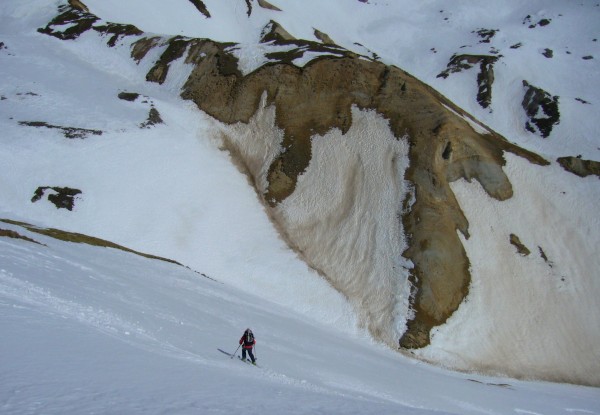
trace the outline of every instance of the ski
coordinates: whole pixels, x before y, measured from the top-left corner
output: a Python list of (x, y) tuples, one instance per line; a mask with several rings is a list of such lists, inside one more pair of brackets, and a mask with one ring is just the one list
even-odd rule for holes
[(260, 367), (256, 364), (252, 364), (251, 361), (242, 359), (240, 355), (236, 356), (233, 354), (225, 351), (219, 348), (217, 350), (226, 355), (232, 358), (235, 357), (236, 357), (241, 361), (247, 364), (258, 367)]
[(219, 348), (217, 350), (231, 357), (234, 357), (234, 354), (229, 353)]
[(251, 361), (242, 359), (240, 356), (237, 356), (239, 360), (243, 362), (252, 366), (260, 367), (255, 363), (253, 364)]

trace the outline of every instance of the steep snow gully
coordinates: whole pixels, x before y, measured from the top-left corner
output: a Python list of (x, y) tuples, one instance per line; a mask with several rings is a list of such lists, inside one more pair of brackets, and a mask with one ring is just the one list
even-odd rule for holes
[[(311, 267), (348, 300), (363, 327), (379, 342), (412, 350), (416, 356), (457, 369), (500, 373), (515, 377), (600, 385), (599, 319), (600, 311), (597, 247), (600, 230), (594, 206), (600, 200), (596, 176), (583, 179), (566, 172), (534, 146), (506, 138), (512, 132), (499, 123), (502, 135), (473, 117), (443, 95), (395, 65), (379, 59), (373, 45), (352, 49), (336, 45), (326, 33), (313, 29), (318, 41), (302, 39), (303, 28), (281, 26), (276, 20), (280, 13), (290, 22), (285, 1), (249, 6), (243, 16), (213, 2), (193, 2), (170, 10), (161, 22), (164, 34), (149, 33), (142, 25), (150, 19), (134, 15), (132, 8), (113, 2), (71, 0), (60, 5), (56, 15), (39, 26), (38, 33), (75, 44), (99, 38), (116, 58), (135, 61), (140, 79), (155, 85), (156, 94), (175, 94), (195, 104), (211, 129), (206, 138), (228, 152), (238, 168), (249, 178), (280, 236)], [(177, 31), (177, 18), (194, 6), (199, 21), (214, 29), (214, 38), (189, 37)], [(486, 112), (493, 103), (490, 84), (503, 74), (491, 71), (498, 59), (486, 60), (486, 82), (475, 95)], [(164, 122), (152, 98), (129, 90), (125, 99), (148, 104), (148, 119), (139, 127), (148, 128)], [(532, 96), (525, 105), (531, 116), (546, 119), (542, 136), (546, 138), (559, 123), (557, 114), (542, 114), (545, 109), (531, 108)], [(561, 197), (560, 189), (581, 189), (580, 212), (571, 212), (571, 201)], [(223, 38), (222, 29), (231, 21), (241, 22), (235, 30), (245, 41), (230, 42)], [(201, 266), (183, 258), (192, 246), (183, 244), (182, 253), (152, 252), (197, 267)], [(480, 43), (488, 43), (497, 32), (479, 30)], [(443, 82), (449, 82), (469, 65), (458, 66)], [(51, 124), (68, 137), (69, 128)], [(536, 134), (531, 120), (523, 130)], [(77, 55), (86, 56), (76, 47), (69, 47)], [(107, 22), (104, 13), (120, 22)], [(354, 7), (373, 7), (356, 1)], [(491, 114), (485, 120), (488, 125), (494, 121)], [(547, 98), (541, 91), (538, 104)], [(31, 122), (22, 128), (41, 126)]]

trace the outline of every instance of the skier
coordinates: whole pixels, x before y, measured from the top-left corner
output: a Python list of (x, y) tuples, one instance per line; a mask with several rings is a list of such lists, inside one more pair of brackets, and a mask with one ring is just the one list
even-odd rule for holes
[(238, 344), (242, 345), (242, 360), (246, 361), (246, 352), (248, 352), (250, 359), (251, 357), (252, 364), (256, 364), (252, 349), (256, 343), (252, 330), (249, 328), (247, 328), (240, 339)]

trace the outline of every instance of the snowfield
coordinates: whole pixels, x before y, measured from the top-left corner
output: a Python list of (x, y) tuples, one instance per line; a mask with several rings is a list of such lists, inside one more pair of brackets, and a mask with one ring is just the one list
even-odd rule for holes
[[(0, 223), (1, 229), (10, 229), (45, 245), (9, 238), (0, 238), (0, 318), (2, 367), (0, 387), (0, 407), (3, 414), (158, 413), (187, 414), (197, 413), (306, 414), (511, 414), (600, 414), (600, 395), (597, 388), (496, 378), (447, 371), (413, 360), (373, 343), (369, 339), (314, 320), (283, 306), (201, 275), (183, 267), (112, 249), (59, 241), (7, 223)], [(242, 331), (249, 325), (257, 337), (256, 353), (258, 369), (218, 352), (218, 347), (233, 354)], [(337, 310), (322, 302), (319, 309), (325, 316)]]
[[(264, 26), (273, 18), (296, 37), (315, 40), (314, 29), (325, 31), (338, 45), (401, 67), (436, 88), (474, 116), (515, 143), (548, 159), (553, 165), (539, 168), (508, 154), (506, 170), (516, 195), (503, 203), (489, 198), (477, 183), (455, 182), (451, 186), (470, 223), (470, 238), (463, 241), (473, 268), (472, 294), (446, 324), (435, 330), (431, 346), (408, 356), (375, 343), (358, 323), (352, 306), (282, 241), (254, 190), (216, 138), (224, 126), (178, 96), (190, 70), (181, 60), (172, 64), (165, 84), (145, 83), (145, 75), (163, 49), (157, 48), (137, 65), (126, 42), (109, 49), (99, 34), (87, 33), (75, 41), (62, 41), (36, 32), (57, 14), (58, 0), (2, 0), (0, 8), (0, 233), (12, 231), (42, 244), (0, 236), (0, 412), (4, 414), (195, 414), (200, 413), (321, 414), (600, 414), (600, 388), (509, 378), (527, 368), (569, 381), (567, 374), (596, 381), (600, 372), (600, 259), (596, 253), (600, 242), (600, 183), (595, 175), (582, 179), (563, 170), (555, 161), (557, 157), (581, 155), (584, 160), (600, 160), (597, 120), (600, 101), (600, 8), (593, 2), (529, 1), (505, 0), (479, 4), (464, 0), (448, 2), (270, 0), (284, 12), (263, 9), (254, 1), (250, 18), (245, 0), (203, 0), (212, 17), (208, 20), (188, 0), (146, 1), (87, 0), (83, 2), (103, 20), (135, 24), (146, 32), (239, 42), (245, 73), (265, 62), (263, 46), (257, 44)], [(561, 120), (547, 140), (527, 131), (521, 105), (524, 78), (560, 97)], [(453, 53), (487, 53), (498, 50), (492, 107), (484, 110), (477, 102), (477, 67), (439, 79)], [(114, 249), (60, 241), (3, 220), (16, 221), (95, 236), (138, 251), (179, 261), (181, 266)], [(46, 197), (32, 204), (33, 191), (47, 185), (80, 189), (73, 211), (56, 208)], [(246, 365), (217, 351), (233, 352), (246, 326), (256, 332), (259, 369)], [(506, 241), (515, 232), (533, 254), (517, 258), (515, 247)], [(501, 364), (506, 370), (494, 378), (469, 360)], [(500, 29), (489, 43), (482, 43), (475, 30)], [(164, 123), (142, 128), (154, 108)], [(66, 138), (69, 129), (79, 129), (84, 138)], [(534, 342), (514, 344), (515, 332)], [(542, 55), (546, 47), (555, 50), (552, 60)], [(124, 92), (138, 95), (131, 101), (118, 97)], [(470, 372), (457, 372), (444, 368), (472, 368)], [(551, 20), (548, 26), (535, 25), (544, 18)], [(515, 353), (521, 346), (536, 353)], [(549, 358), (561, 365), (548, 367)]]

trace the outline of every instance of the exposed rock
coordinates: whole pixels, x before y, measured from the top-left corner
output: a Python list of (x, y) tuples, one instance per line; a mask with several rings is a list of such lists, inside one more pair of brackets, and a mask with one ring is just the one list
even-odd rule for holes
[(327, 34), (316, 29), (314, 29), (314, 34), (320, 41), (324, 43), (324, 44), (337, 46), (336, 44)]
[[(182, 266), (179, 262), (169, 259), (148, 254), (133, 250), (106, 240), (83, 234), (65, 231), (53, 228), (42, 228), (22, 222), (6, 219), (0, 219), (0, 222), (4, 222), (10, 224), (20, 226), (32, 232), (54, 238), (63, 241), (74, 243), (81, 243), (93, 246), (112, 248), (135, 254), (146, 258), (160, 260)], [(207, 278), (212, 279), (204, 274), (197, 273)]]
[[(274, 11), (280, 11), (282, 10), (267, 1), (265, 0), (258, 0), (258, 5), (262, 8)], [(245, 0), (247, 5), (247, 13), (248, 17), (250, 17), (252, 12), (252, 1), (254, 0)]]
[(357, 42), (354, 42), (355, 45), (359, 46), (365, 50), (371, 60), (380, 60), (380, 58), (378, 54), (370, 50), (363, 45)]
[(517, 49), (523, 46), (523, 43), (521, 42), (519, 42), (513, 45), (509, 47), (512, 49)]
[(547, 58), (553, 58), (553, 51), (550, 49), (546, 48), (542, 53), (543, 56)]
[(54, 125), (41, 121), (20, 121), (19, 124), (21, 125), (39, 128), (42, 127), (50, 129), (57, 129), (61, 130), (66, 138), (74, 139), (75, 138), (83, 139), (88, 137), (90, 135), (102, 135), (103, 132), (99, 130), (88, 129), (73, 127), (67, 127)]
[(280, 24), (276, 22), (271, 20), (263, 29), (261, 35), (261, 43), (275, 42), (280, 43), (292, 41), (296, 39), (284, 29)]
[(141, 125), (140, 123), (140, 128), (150, 128), (150, 127), (158, 124), (162, 124), (164, 123), (157, 109), (153, 106), (149, 109), (149, 114), (147, 119)]
[(304, 40), (298, 40), (292, 37), (282, 26), (272, 20), (266, 25), (261, 34), (261, 43), (268, 43), (274, 45), (288, 46), (289, 50), (277, 51), (265, 54), (265, 57), (272, 61), (291, 64), (293, 65), (295, 60), (303, 57), (307, 52), (317, 52), (323, 55), (329, 54), (335, 56), (355, 56), (352, 52), (346, 50), (336, 45), (325, 44), (321, 43)]
[(86, 11), (87, 8), (80, 9), (75, 7), (71, 7), (63, 5), (59, 7), (60, 14), (48, 23), (47, 27), (38, 29), (38, 32), (53, 36), (63, 40), (70, 40), (75, 39), (87, 30), (91, 29), (94, 23), (100, 19)]
[(124, 92), (120, 92), (118, 95), (118, 97), (119, 99), (127, 101), (132, 102), (138, 99), (140, 95), (139, 93)]
[(549, 25), (551, 23), (551, 19), (544, 18), (540, 20), (536, 23), (531, 23), (533, 18), (529, 15), (523, 20), (523, 24), (529, 24), (528, 28), (532, 29), (539, 26), (542, 27)]
[(593, 56), (589, 55), (582, 57), (583, 60), (590, 60), (594, 59)]
[[(161, 117), (159, 112), (154, 105), (155, 104), (147, 97), (141, 102), (148, 103), (148, 99), (150, 102), (150, 107), (149, 111), (148, 116), (144, 122), (140, 124), (140, 128), (149, 128), (158, 124), (163, 124), (164, 122)], [(118, 98), (126, 101), (133, 102), (137, 100), (140, 97), (140, 93), (126, 92), (121, 92), (118, 94)]]
[(583, 160), (580, 155), (577, 157), (562, 157), (557, 159), (557, 162), (566, 170), (581, 177), (586, 177), (590, 175), (595, 175), (600, 177), (600, 162), (591, 160)]
[(69, 6), (63, 5), (58, 8), (61, 14), (56, 17), (44, 28), (38, 29), (38, 32), (53, 36), (63, 40), (71, 40), (75, 39), (88, 30), (93, 29), (102, 34), (112, 35), (109, 39), (107, 43), (111, 47), (115, 46), (118, 40), (125, 36), (140, 36), (143, 32), (133, 25), (125, 24), (108, 23), (97, 26), (93, 25), (100, 19), (96, 16), (90, 13), (87, 7), (79, 0), (69, 1)]
[(492, 95), (492, 87), (494, 80), (494, 74), (493, 67), (499, 57), (495, 56), (481, 55), (470, 55), (464, 54), (462, 55), (454, 55), (448, 64), (446, 69), (440, 73), (437, 77), (447, 78), (452, 73), (460, 72), (469, 69), (478, 64), (480, 69), (477, 77), (478, 89), (477, 100), (481, 107), (487, 108), (491, 105)]
[[(462, 178), (478, 180), (492, 197), (503, 200), (512, 196), (512, 186), (502, 171), (504, 151), (511, 151), (537, 163), (546, 164), (545, 160), (512, 145), (495, 133), (480, 134), (472, 128), (465, 113), (435, 91), (398, 68), (356, 57), (349, 53), (337, 59), (315, 59), (302, 68), (286, 63), (270, 63), (245, 76), (233, 69), (233, 58), (229, 57), (229, 70), (223, 71), (221, 48), (214, 42), (198, 40), (189, 48), (202, 50), (202, 58), (194, 61), (196, 65), (183, 89), (182, 98), (193, 100), (203, 111), (227, 124), (248, 123), (260, 108), (261, 98), (264, 93), (267, 107), (274, 106), (276, 115), (275, 125), (283, 131), (282, 150), (267, 166), (255, 169), (265, 171), (267, 186), (262, 196), (274, 210), (294, 193), (299, 175), (305, 172), (313, 156), (311, 138), (316, 135), (323, 136), (334, 128), (346, 134), (353, 124), (352, 107), (372, 109), (383, 115), (397, 139), (409, 139), (411, 164), (405, 176), (415, 187), (409, 198), (416, 197), (401, 219), (410, 246), (403, 254), (414, 263), (411, 279), (414, 286), (413, 303), (415, 314), (401, 343), (405, 347), (422, 347), (429, 343), (429, 329), (444, 322), (456, 309), (469, 290), (469, 261), (457, 235), (457, 229), (468, 238), (468, 224), (449, 186), (449, 182)], [(324, 275), (344, 294), (352, 295), (344, 282), (346, 276), (330, 271)], [(389, 328), (378, 326), (374, 319), (366, 324), (374, 335), (387, 341), (386, 333)], [(285, 230), (293, 246), (299, 246), (292, 231)], [(306, 260), (319, 270), (321, 265), (312, 258)], [(252, 165), (255, 161), (246, 158), (241, 164)], [(261, 182), (262, 177), (253, 177), (254, 184)], [(365, 274), (364, 280), (377, 277)]]
[(76, 9), (83, 12), (89, 12), (89, 10), (87, 6), (79, 0), (69, 0), (69, 5), (75, 9)]
[(470, 69), (474, 66), (481, 63), (483, 61), (488, 59), (492, 59), (496, 60), (497, 58), (489, 56), (481, 55), (471, 55), (464, 54), (460, 55), (453, 55), (447, 65), (447, 68), (436, 76), (446, 79), (451, 73), (455, 73)]
[(131, 56), (138, 64), (146, 55), (149, 51), (155, 47), (161, 42), (161, 38), (156, 36), (154, 37), (144, 37), (138, 40), (132, 44), (131, 52)]
[(523, 81), (523, 85), (526, 89), (522, 105), (529, 119), (526, 123), (525, 129), (533, 133), (539, 133), (543, 138), (547, 138), (550, 134), (554, 125), (559, 124), (560, 116), (558, 104), (559, 96), (553, 96), (541, 89), (531, 85), (527, 81)]
[(475, 33), (482, 39), (479, 43), (490, 43), (492, 39), (499, 30), (497, 29), (480, 29), (471, 33)]
[(549, 261), (549, 260), (544, 250), (539, 246), (538, 245), (538, 249), (541, 257), (550, 267), (551, 268), (553, 267), (553, 263)]
[(210, 18), (211, 16), (205, 4), (200, 0), (190, 0), (190, 1), (197, 9), (199, 11), (207, 18)]
[(19, 234), (18, 232), (10, 230), (8, 230), (0, 228), (0, 237), (7, 237), (15, 239), (19, 239), (38, 244), (40, 244), (40, 243), (32, 239)]
[(134, 25), (124, 24), (107, 23), (107, 24), (91, 27), (98, 32), (104, 34), (112, 35), (106, 44), (111, 47), (114, 47), (121, 37), (128, 36), (139, 36), (144, 33)]
[(31, 200), (32, 204), (38, 201), (47, 194), (47, 199), (55, 205), (58, 209), (63, 208), (72, 211), (74, 207), (74, 203), (77, 198), (76, 196), (82, 193), (80, 190), (66, 187), (50, 187), (47, 186), (43, 187), (38, 187), (35, 192)]
[(168, 73), (170, 63), (182, 57), (188, 45), (189, 41), (180, 36), (171, 37), (167, 42), (168, 46), (159, 59), (147, 74), (146, 80), (150, 82), (155, 82), (161, 84), (165, 81)]
[(282, 11), (282, 10), (265, 0), (258, 0), (258, 2), (259, 6), (265, 9), (267, 9), (275, 11)]
[(20, 97), (25, 96), (33, 96), (31, 97), (39, 96), (39, 94), (30, 91), (28, 92), (20, 93), (22, 92), (15, 94)]
[(524, 256), (527, 256), (531, 254), (531, 251), (521, 242), (519, 237), (518, 236), (514, 234), (510, 234), (510, 243), (517, 248), (518, 253)]

